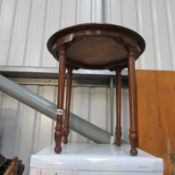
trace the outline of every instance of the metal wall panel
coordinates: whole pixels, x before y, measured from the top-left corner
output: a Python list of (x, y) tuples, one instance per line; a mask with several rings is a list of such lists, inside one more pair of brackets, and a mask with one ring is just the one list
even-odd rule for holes
[(80, 0), (1, 0), (0, 7), (0, 51), (1, 49), (0, 58), (0, 65), (25, 66), (48, 67), (53, 67), (57, 66), (56, 62), (52, 56), (48, 52), (46, 48), (46, 44), (49, 37), (55, 32), (60, 29), (74, 24), (88, 22), (102, 22), (102, 15), (101, 0), (88, 0), (84, 1)]
[(171, 70), (175, 70), (175, 52), (173, 48), (175, 48), (175, 24), (174, 20), (175, 12), (173, 9), (175, 8), (175, 0), (106, 0), (105, 5), (106, 15), (105, 22), (108, 22), (125, 26), (134, 30), (141, 34), (144, 38), (146, 42), (146, 49), (143, 55), (137, 62), (137, 68), (142, 69), (148, 69)]
[(55, 67), (57, 63), (48, 52), (46, 48), (46, 43), (50, 35), (62, 28), (75, 24), (87, 22), (93, 22), (112, 23), (128, 27), (140, 33), (146, 39), (146, 50), (143, 56), (137, 63), (137, 68), (172, 70), (175, 68), (175, 52), (173, 48), (175, 47), (175, 24), (174, 20), (175, 14), (174, 10), (175, 6), (174, 0), (88, 0), (84, 1), (80, 0), (14, 0), (0, 0), (0, 7), (0, 65), (25, 66), (48, 67)]
[[(53, 121), (42, 114), (23, 104), (9, 96), (1, 92), (0, 97), (0, 152), (4, 155), (8, 157), (12, 157), (17, 154), (23, 160), (26, 165), (26, 173), (28, 173), (29, 167), (28, 168), (30, 157), (30, 155), (36, 152), (50, 144), (53, 143), (54, 128), (55, 126)], [(110, 92), (108, 87), (98, 87), (91, 86), (87, 87), (73, 87), (72, 93), (72, 98), (71, 111), (76, 114), (77, 114), (88, 121), (92, 122), (106, 130), (110, 131), (110, 124), (108, 119), (110, 118), (110, 104), (106, 104), (110, 102)], [(26, 86), (26, 87), (53, 102), (56, 102), (57, 92), (57, 88), (54, 86), (40, 86), (30, 85)], [(73, 142), (90, 142), (90, 141), (76, 133), (71, 130), (70, 137), (70, 141)]]
[[(62, 28), (75, 24), (87, 22), (102, 22), (112, 23), (128, 27), (140, 33), (146, 39), (146, 51), (137, 62), (137, 68), (152, 69), (175, 70), (175, 64), (175, 1), (173, 0), (83, 0), (0, 0), (0, 65), (17, 66), (52, 67), (56, 67), (57, 63), (48, 52), (46, 48), (46, 43), (50, 35)], [(5, 156), (10, 157), (16, 154), (23, 159), (24, 163), (29, 164), (30, 155), (53, 142), (54, 122), (43, 115), (8, 96), (1, 92), (0, 95), (0, 150)], [(72, 111), (87, 120), (96, 124), (104, 129), (111, 130), (111, 109), (110, 92), (109, 87), (73, 87), (73, 102), (71, 107)], [(56, 101), (56, 87), (52, 86), (28, 86), (28, 88), (52, 101)], [(125, 129), (123, 136), (127, 140), (127, 129), (129, 124), (128, 119), (128, 90), (122, 90), (122, 124)], [(73, 142), (90, 142), (90, 141), (74, 132), (71, 132), (70, 139)], [(115, 108), (114, 106), (112, 113), (115, 117)], [(27, 165), (26, 174), (28, 173), (28, 167)], [(115, 128), (113, 125), (113, 134)], [(115, 99), (113, 98), (115, 105)]]

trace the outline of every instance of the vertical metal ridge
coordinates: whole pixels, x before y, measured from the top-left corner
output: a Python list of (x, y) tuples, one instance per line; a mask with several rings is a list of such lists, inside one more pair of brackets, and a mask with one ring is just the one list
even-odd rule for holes
[(107, 5), (107, 1), (105, 0), (101, 0), (102, 4), (101, 2), (102, 8), (101, 6), (102, 10), (102, 13), (101, 11), (102, 17), (102, 23), (106, 23), (107, 21), (106, 16), (107, 18), (107, 13), (106, 9)]
[[(55, 126), (55, 122), (53, 119), (51, 129), (51, 138), (50, 136), (51, 140), (50, 138), (50, 143), (51, 145), (54, 141), (54, 136)], [(55, 86), (53, 94), (54, 94), (53, 97), (53, 101), (56, 105), (57, 104), (56, 100), (57, 102), (57, 87)]]
[[(143, 19), (142, 15), (141, 4), (140, 5), (141, 1), (137, 0), (135, 0), (136, 8), (136, 13), (137, 25), (137, 29), (139, 33), (143, 35), (143, 20), (141, 19)], [(142, 56), (143, 60), (142, 58), (141, 61), (139, 63), (139, 68), (144, 68), (145, 62), (145, 57), (144, 52)]]
[(4, 0), (0, 0), (0, 15), (1, 17), (1, 12), (3, 1)]
[[(21, 127), (19, 127), (18, 134), (18, 141), (16, 149), (17, 147), (16, 151), (18, 156), (20, 154), (20, 150), (19, 147), (20, 149), (21, 138), (22, 132), (21, 131)], [(19, 112), (20, 110), (19, 117), (19, 126), (21, 126), (22, 125), (23, 117), (21, 114), (21, 111), (25, 110), (24, 109), (24, 103), (23, 105), (20, 101), (19, 104)]]
[(88, 22), (92, 22), (92, 0), (90, 0), (90, 21)]
[(24, 54), (23, 59), (23, 65), (26, 66), (27, 66), (27, 51), (29, 36), (29, 31), (31, 23), (31, 15), (33, 3), (33, 0), (30, 0), (29, 12), (27, 22), (28, 20), (27, 24), (27, 28), (25, 40)]
[(1, 25), (2, 18), (1, 20), (2, 16), (2, 8), (4, 0), (0, 0), (0, 34), (1, 32), (2, 23)]
[[(0, 91), (0, 108), (2, 109), (3, 108), (4, 94), (4, 93)], [(2, 153), (1, 149), (2, 151), (2, 141), (3, 143), (2, 136), (2, 132), (1, 130), (0, 137), (0, 149), (1, 153)], [(0, 117), (0, 128), (2, 128), (1, 124), (2, 125), (1, 119)], [(1, 110), (0, 113), (1, 114)], [(0, 116), (1, 118), (1, 115)]]
[[(111, 132), (111, 126), (110, 128), (111, 124), (109, 120), (110, 116), (109, 118), (110, 114), (110, 112), (111, 112), (108, 105), (110, 100), (109, 96), (110, 97), (109, 93), (110, 89), (111, 88), (106, 87), (105, 89), (106, 93), (106, 97), (104, 98), (106, 98), (105, 103), (106, 101), (105, 107), (106, 105), (106, 115), (105, 120), (106, 118), (106, 124), (105, 129), (109, 132)], [(110, 123), (110, 127), (109, 125)]]
[(59, 23), (59, 28), (63, 27), (62, 26), (62, 13), (63, 9), (62, 11), (63, 7), (63, 0), (60, 0), (60, 9), (59, 18), (58, 25)]
[(0, 91), (0, 108), (2, 108), (3, 98), (3, 93), (4, 92)]
[(120, 17), (121, 25), (123, 25), (123, 0), (120, 0), (120, 10), (121, 8), (120, 13)]
[[(74, 109), (75, 110), (74, 104), (73, 106), (72, 100), (73, 102), (75, 97), (74, 95), (75, 87), (72, 87), (71, 99), (70, 112), (71, 112), (75, 113)], [(74, 131), (70, 129), (69, 135), (68, 138), (68, 142), (71, 143), (73, 142), (73, 138), (72, 140), (73, 136), (73, 133)], [(70, 117), (71, 117), (71, 116), (70, 115)]]
[(10, 32), (9, 42), (8, 49), (7, 53), (6, 64), (9, 65), (10, 58), (10, 54), (12, 45), (12, 41), (14, 30), (14, 25), (16, 21), (17, 8), (18, 4), (18, 0), (15, 0), (14, 10), (13, 13), (12, 22), (12, 26)]
[[(63, 0), (60, 0), (60, 4), (59, 13), (58, 28), (59, 29), (63, 28), (62, 27), (62, 13), (63, 9), (62, 11), (63, 7)], [(58, 67), (59, 64), (56, 60), (55, 65), (55, 67)]]
[[(2, 107), (3, 101), (3, 92), (0, 91), (0, 109), (2, 109), (3, 105)], [(2, 141), (3, 141), (1, 137), (2, 132), (1, 130), (0, 137), (0, 152), (2, 148), (1, 149), (2, 145)], [(2, 127), (1, 125), (2, 121), (1, 123), (1, 117), (0, 120), (0, 129)], [(0, 118), (1, 116), (1, 110), (0, 112)]]
[(94, 3), (94, 19), (96, 23), (97, 16), (96, 12), (97, 8), (97, 0), (93, 1)]
[(92, 22), (92, 17), (93, 11), (92, 7), (93, 8), (92, 4), (92, 0), (90, 0), (90, 22)]
[(113, 0), (109, 0), (109, 10), (110, 18), (110, 22), (112, 22), (112, 18), (111, 20), (112, 16), (111, 11), (112, 11), (111, 6), (112, 6), (112, 2), (111, 1)]
[[(30, 154), (35, 153), (33, 152), (37, 151), (38, 142), (39, 132), (41, 121), (41, 114), (37, 111), (35, 111), (34, 114), (34, 121), (35, 121), (33, 126), (32, 133), (32, 142), (33, 140), (30, 152)], [(40, 94), (40, 86), (38, 86), (37, 89), (37, 94)]]
[[(91, 122), (91, 105), (90, 107), (91, 101), (91, 87), (89, 87), (88, 90), (88, 99), (89, 97), (88, 106), (88, 121)], [(90, 140), (88, 138), (87, 142), (90, 143)]]
[(36, 111), (35, 110), (34, 116), (34, 120), (35, 122), (34, 123), (32, 135), (32, 140), (33, 140), (31, 148), (31, 154), (36, 153), (34, 152), (38, 151), (38, 143), (39, 145), (38, 140), (40, 131), (41, 123), (41, 113), (40, 113)]
[(122, 132), (122, 137), (125, 141), (128, 140), (128, 136), (129, 120), (129, 100), (128, 96), (129, 98), (129, 93), (128, 89), (122, 89), (121, 93), (122, 91), (122, 93), (121, 110), (122, 108), (122, 121), (123, 123), (122, 128), (123, 134)]
[(76, 15), (75, 24), (80, 23), (82, 23), (81, 18), (82, 12), (81, 14), (82, 2), (81, 0), (77, 0), (76, 3)]
[[(38, 126), (36, 127), (39, 127), (35, 129), (38, 131), (36, 137), (36, 147), (35, 147), (37, 151), (42, 148), (38, 147), (41, 145), (39, 145), (40, 141), (40, 137), (42, 133), (41, 132), (41, 124), (42, 116), (43, 114), (37, 112), (38, 115), (40, 115), (36, 117), (38, 117)], [(44, 95), (44, 87), (43, 86), (39, 86), (37, 90), (38, 90), (38, 94), (43, 97)]]
[(173, 29), (172, 18), (172, 12), (170, 7), (170, 3), (169, 5), (170, 1), (168, 0), (164, 0), (166, 1), (162, 1), (165, 3), (166, 19), (168, 31), (168, 38), (170, 49), (170, 55), (172, 63), (172, 68), (170, 69), (174, 70), (175, 68), (175, 49), (174, 51), (175, 45), (175, 34)]
[[(74, 109), (75, 111), (74, 106), (72, 102), (72, 100), (73, 102), (75, 97), (74, 94), (75, 89), (76, 88), (72, 87), (71, 100), (70, 111), (74, 113)], [(68, 136), (69, 142), (72, 142), (72, 130), (70, 130), (69, 137)]]
[(1, 0), (0, 4), (1, 2), (0, 6), (1, 4), (0, 9), (0, 37), (1, 35), (1, 29), (3, 25), (2, 26), (2, 21), (3, 17), (2, 19), (3, 13), (2, 14), (3, 10), (2, 11), (4, 4), (4, 0)]
[(114, 95), (115, 97), (114, 92), (114, 79), (112, 76), (110, 79), (110, 111), (111, 125), (111, 134), (113, 134), (114, 129), (113, 125), (114, 119), (114, 112), (113, 111), (115, 107), (114, 104)]
[(157, 14), (156, 7), (154, 3), (156, 2), (151, 0), (150, 1), (151, 8), (152, 24), (153, 31), (154, 41), (154, 45), (155, 49), (154, 47), (155, 52), (153, 53), (155, 53), (156, 65), (155, 65), (157, 69), (161, 69), (162, 67), (161, 62), (160, 47), (159, 42), (158, 29), (157, 18)]
[(40, 56), (39, 60), (40, 58), (39, 62), (39, 66), (42, 67), (43, 63), (43, 58), (42, 60), (43, 56), (44, 49), (45, 41), (44, 43), (45, 39), (46, 25), (46, 19), (48, 12), (48, 0), (45, 0), (44, 12), (44, 16), (43, 19), (44, 17), (43, 24), (42, 34), (41, 43)]
[(76, 25), (78, 21), (77, 22), (78, 16), (77, 18), (78, 11), (77, 13), (78, 5), (78, 0), (75, 0), (75, 20), (74, 18), (75, 22)]
[(32, 134), (32, 140), (30, 154), (34, 153), (36, 149), (36, 144), (37, 146), (36, 141), (37, 143), (36, 138), (35, 136), (38, 136), (38, 133), (36, 127), (37, 129), (38, 121), (38, 114), (37, 116), (38, 112), (36, 111), (34, 111), (34, 121), (35, 121), (33, 125)]
[[(15, 150), (15, 154), (18, 155), (19, 153), (19, 142), (20, 144), (19, 138), (21, 137), (19, 137), (21, 133), (20, 129), (21, 119), (21, 115), (18, 115), (18, 128), (16, 133), (17, 137), (16, 136)], [(17, 113), (20, 114), (20, 105), (21, 105), (19, 101), (17, 101)]]

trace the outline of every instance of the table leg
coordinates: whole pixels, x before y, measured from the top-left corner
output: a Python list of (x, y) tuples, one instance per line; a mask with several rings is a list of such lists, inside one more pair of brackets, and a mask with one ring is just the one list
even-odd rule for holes
[(60, 153), (62, 150), (61, 145), (63, 133), (62, 127), (63, 119), (64, 110), (63, 112), (64, 97), (64, 93), (65, 77), (66, 57), (66, 54), (65, 47), (61, 46), (59, 49), (59, 69), (58, 86), (58, 91), (57, 108), (56, 126), (55, 129), (55, 142), (56, 146), (55, 147), (55, 151), (56, 153)]
[(66, 145), (68, 142), (69, 128), (69, 124), (70, 110), (71, 96), (72, 80), (72, 68), (68, 68), (67, 77), (67, 83), (66, 98), (66, 108), (65, 113), (64, 128), (64, 139), (63, 141)]
[(134, 48), (130, 48), (129, 53), (128, 64), (129, 82), (129, 95), (130, 113), (130, 121), (129, 138), (131, 146), (131, 150), (130, 151), (131, 155), (137, 155), (137, 147), (136, 149), (138, 142), (137, 123), (137, 106), (136, 89), (136, 83), (135, 70), (135, 66), (136, 50)]
[(118, 69), (116, 71), (116, 124), (115, 139), (115, 144), (119, 146), (121, 145), (121, 134), (122, 136), (121, 127), (121, 71), (122, 70)]

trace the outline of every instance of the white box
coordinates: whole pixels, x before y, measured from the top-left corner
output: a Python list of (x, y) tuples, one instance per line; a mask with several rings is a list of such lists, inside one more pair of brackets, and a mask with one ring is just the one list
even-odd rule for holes
[(139, 149), (138, 150), (138, 156), (132, 156), (129, 154), (130, 146), (125, 144), (120, 147), (114, 145), (104, 144), (79, 144), (71, 144), (63, 145), (63, 149), (61, 154), (55, 154), (53, 145), (46, 148), (36, 154), (31, 156), (30, 167), (30, 175), (163, 175), (163, 159), (155, 157)]

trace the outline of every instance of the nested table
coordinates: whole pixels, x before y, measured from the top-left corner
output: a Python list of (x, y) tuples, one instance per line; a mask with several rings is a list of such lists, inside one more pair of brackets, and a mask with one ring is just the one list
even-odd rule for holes
[[(136, 90), (135, 67), (135, 60), (141, 55), (145, 48), (145, 43), (143, 38), (137, 33), (129, 29), (120, 26), (109, 24), (92, 24), (84, 24), (72, 26), (61, 30), (52, 35), (48, 41), (47, 45), (50, 52), (59, 62), (58, 94), (57, 111), (57, 115), (55, 131), (55, 152), (60, 153), (62, 149), (61, 148), (62, 137), (64, 143), (68, 143), (69, 125), (70, 102), (71, 98), (72, 74), (72, 70), (81, 68), (88, 69), (108, 69), (116, 72), (116, 123), (115, 140), (115, 144), (119, 146), (121, 142), (121, 72), (123, 68), (128, 68), (129, 80), (129, 93), (130, 115), (130, 121), (129, 138), (131, 146), (131, 150), (130, 151), (131, 155), (137, 155), (137, 142), (138, 138), (137, 127), (137, 103)], [(66, 104), (65, 115), (63, 112), (64, 94), (65, 78), (66, 68), (67, 70), (67, 79), (66, 100)], [(63, 120), (63, 115), (64, 117), (64, 123)]]

